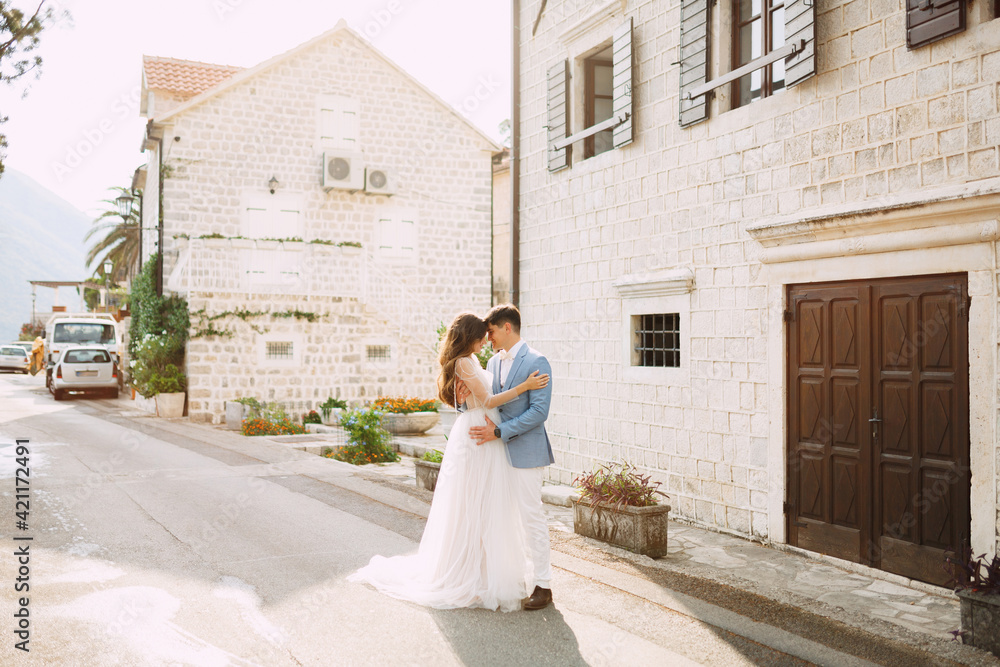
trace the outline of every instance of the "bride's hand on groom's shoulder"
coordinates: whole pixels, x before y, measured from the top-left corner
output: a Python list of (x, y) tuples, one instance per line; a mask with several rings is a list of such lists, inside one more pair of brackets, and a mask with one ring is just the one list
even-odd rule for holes
[(543, 388), (549, 383), (549, 375), (543, 374), (536, 370), (530, 375), (525, 382), (526, 384), (527, 390), (535, 390)]

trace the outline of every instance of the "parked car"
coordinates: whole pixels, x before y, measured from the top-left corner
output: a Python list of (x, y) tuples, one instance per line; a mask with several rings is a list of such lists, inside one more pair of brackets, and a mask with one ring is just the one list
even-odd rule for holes
[(30, 356), (33, 348), (33, 341), (15, 341), (7, 344), (24, 348)]
[(54, 367), (50, 388), (56, 401), (62, 400), (69, 392), (92, 392), (106, 394), (111, 397), (119, 396), (118, 369), (117, 364), (106, 348), (99, 346), (80, 346), (64, 349)]
[(29, 372), (30, 358), (30, 352), (19, 346), (13, 345), (0, 346), (0, 369), (9, 370), (26, 374)]

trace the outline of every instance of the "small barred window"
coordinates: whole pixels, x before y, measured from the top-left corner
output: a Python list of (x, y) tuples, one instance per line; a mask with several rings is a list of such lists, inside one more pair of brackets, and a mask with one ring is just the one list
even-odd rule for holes
[(391, 361), (391, 349), (389, 345), (368, 345), (366, 349), (367, 351), (367, 360), (371, 362), (387, 362)]
[(265, 360), (294, 360), (293, 346), (293, 342), (266, 341)]
[(647, 367), (680, 367), (680, 316), (676, 313), (671, 314), (654, 314), (633, 316), (633, 344), (632, 365)]

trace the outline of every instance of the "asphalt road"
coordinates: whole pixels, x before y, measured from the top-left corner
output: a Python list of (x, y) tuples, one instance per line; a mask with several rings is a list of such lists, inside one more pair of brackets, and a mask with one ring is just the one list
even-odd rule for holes
[[(137, 414), (129, 400), (75, 398), (57, 404), (44, 389), (41, 377), (0, 375), (0, 587), (4, 606), (0, 617), (0, 665), (636, 665), (796, 665), (812, 663), (788, 654), (820, 657), (819, 664), (871, 664), (810, 645), (804, 638), (728, 630), (703, 620), (705, 613), (657, 596), (664, 591), (635, 569), (618, 572), (567, 553), (558, 555), (553, 586), (556, 604), (542, 612), (435, 611), (392, 599), (344, 578), (375, 555), (414, 552), (423, 527), (427, 504), (418, 497), (377, 485), (351, 467), (269, 442)], [(18, 466), (30, 468), (28, 529), (17, 530), (15, 473)], [(20, 597), (28, 597), (30, 653), (16, 649)], [(28, 592), (15, 592), (19, 566), (14, 552), (28, 544)], [(27, 439), (28, 459), (17, 461), (16, 438)]]

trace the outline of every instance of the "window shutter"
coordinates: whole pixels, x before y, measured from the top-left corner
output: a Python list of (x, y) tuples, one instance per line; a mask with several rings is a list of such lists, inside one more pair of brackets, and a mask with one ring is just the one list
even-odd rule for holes
[(547, 76), (548, 90), (548, 120), (547, 133), (549, 172), (557, 171), (569, 167), (569, 146), (556, 150), (552, 149), (552, 144), (555, 140), (568, 137), (568, 89), (569, 83), (568, 60), (564, 60), (549, 69)]
[(684, 127), (703, 121), (708, 118), (708, 94), (702, 95), (690, 100), (686, 99), (688, 91), (708, 81), (709, 33), (709, 0), (682, 0), (681, 5), (679, 124)]
[(785, 7), (785, 44), (802, 42), (804, 48), (785, 58), (785, 87), (791, 87), (816, 74), (815, 39), (815, 0), (791, 0)]
[(907, 0), (906, 7), (907, 46), (912, 49), (917, 48), (960, 32), (966, 30), (966, 0)]
[(627, 113), (629, 119), (613, 128), (613, 144), (616, 149), (633, 142), (633, 78), (632, 74), (633, 54), (632, 41), (633, 25), (631, 16), (627, 22), (618, 27), (615, 31), (613, 37), (613, 115), (617, 117)]
[(352, 98), (336, 95), (323, 95), (319, 96), (320, 118), (319, 137), (321, 145), (346, 148), (352, 148), (357, 145), (357, 126), (359, 107), (358, 101)]

